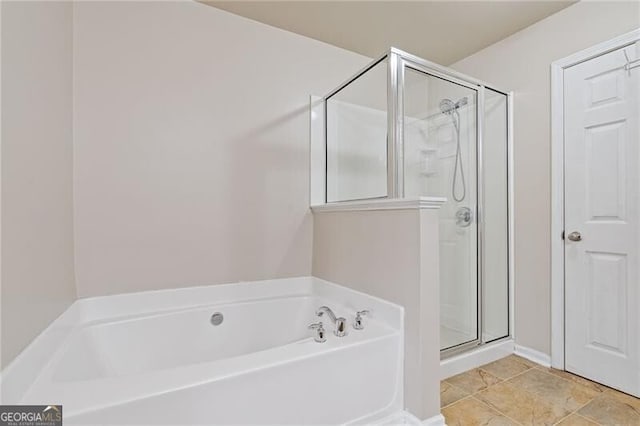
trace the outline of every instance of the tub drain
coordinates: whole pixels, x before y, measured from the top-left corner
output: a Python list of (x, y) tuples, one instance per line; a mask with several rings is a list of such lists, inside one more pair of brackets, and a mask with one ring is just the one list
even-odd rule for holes
[(216, 326), (220, 325), (223, 321), (224, 318), (222, 313), (218, 312), (216, 312), (211, 316), (210, 321), (212, 325)]

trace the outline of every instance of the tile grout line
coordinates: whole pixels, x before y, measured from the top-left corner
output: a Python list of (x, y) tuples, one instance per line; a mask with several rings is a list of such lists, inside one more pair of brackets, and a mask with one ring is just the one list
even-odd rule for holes
[[(573, 381), (547, 371), (548, 367), (545, 367), (541, 365), (536, 365), (538, 366), (532, 367), (543, 373), (549, 375), (562, 380), (572, 386), (578, 386), (582, 387), (587, 388), (587, 386), (583, 384)], [(588, 401), (574, 410), (569, 412), (567, 415), (559, 419), (559, 420), (553, 424), (557, 425), (569, 417), (574, 414), (587, 419), (588, 421), (594, 421), (589, 418), (587, 418), (578, 414), (578, 411), (590, 404), (594, 400), (601, 395), (597, 395), (588, 400)], [(567, 407), (563, 405), (563, 409)], [(604, 392), (599, 392), (601, 394)]]
[(475, 396), (483, 391), (487, 390), (492, 387), (499, 384), (504, 383), (531, 370), (536, 367), (532, 367), (525, 365), (527, 368), (523, 371), (507, 378), (503, 379), (497, 376), (482, 368), (483, 366), (478, 367), (478, 369), (483, 371), (488, 374), (499, 379), (499, 381), (482, 389), (475, 392), (471, 394), (471, 398), (472, 397), (484, 405), (498, 413), (513, 422), (517, 425), (521, 425), (523, 424), (517, 421), (494, 406), (488, 404), (484, 401)]
[(523, 426), (523, 424), (518, 421), (517, 421), (509, 416), (498, 409), (475, 397), (475, 394), (471, 396), (471, 397), (480, 403), (484, 405), (490, 409), (495, 411), (502, 416), (508, 419), (516, 424), (516, 425)]
[[(607, 390), (601, 391), (596, 395), (588, 400), (587, 402), (571, 412), (566, 416), (562, 418), (557, 422), (553, 425), (557, 425), (564, 420), (573, 414), (574, 414), (594, 423), (599, 424), (593, 419), (589, 417), (581, 415), (578, 412), (599, 397), (603, 395)], [(555, 377), (560, 379), (568, 383), (572, 386), (579, 386), (584, 388), (588, 388), (588, 386), (584, 384), (574, 381), (553, 373), (547, 371), (548, 368), (540, 365), (539, 367), (534, 367), (541, 372)]]
[[(556, 374), (547, 371), (548, 367), (540, 366), (541, 368), (537, 367), (533, 367), (541, 372), (562, 380), (568, 383), (573, 386), (583, 387), (588, 389), (590, 387), (585, 384), (575, 381), (566, 378)], [(594, 384), (605, 387), (605, 391), (599, 391), (598, 389), (599, 394), (593, 397), (589, 402), (598, 397), (604, 394), (609, 388), (596, 382), (593, 382), (587, 379), (585, 379), (579, 376), (576, 376), (588, 381)], [(580, 409), (585, 407), (588, 403), (578, 408)], [(557, 370), (560, 371), (565, 371), (563, 370)], [(567, 372), (569, 374), (573, 374), (568, 372)]]
[[(472, 397), (491, 409), (497, 412), (501, 415), (512, 421), (514, 421), (517, 425), (521, 425), (521, 423), (513, 419), (494, 406), (490, 405), (476, 396), (479, 393), (487, 390), (492, 387), (501, 383), (505, 383), (508, 380), (512, 378), (510, 377), (506, 379), (502, 379), (492, 374), (485, 370), (481, 367), (477, 368), (489, 374), (494, 377), (498, 378), (499, 380), (498, 382), (483, 389), (479, 390), (472, 394)], [(524, 371), (513, 376), (514, 377), (520, 374), (524, 373)], [(527, 369), (525, 372), (529, 370)]]
[(443, 409), (448, 407), (473, 395), (473, 393), (470, 393), (463, 389), (449, 382), (445, 379), (440, 381), (445, 383), (454, 388), (464, 392), (466, 395), (446, 405), (440, 407), (441, 412)]
[[(480, 370), (499, 380), (495, 383), (477, 391), (469, 393), (468, 395), (453, 402), (445, 406), (441, 407), (441, 411), (446, 408), (458, 403), (467, 399), (473, 399), (489, 409), (494, 411), (500, 415), (504, 417), (518, 425), (522, 426), (522, 424), (504, 413), (495, 407), (491, 406), (485, 402), (475, 396), (479, 393), (490, 388), (491, 387), (501, 383), (505, 382), (510, 379), (526, 372), (532, 369), (534, 367), (528, 367), (526, 370), (516, 374), (506, 379), (503, 379), (497, 376), (482, 368), (484, 366), (481, 366), (476, 369)], [(440, 382), (446, 382), (450, 386), (457, 389), (467, 392), (466, 390), (444, 379)], [(463, 374), (473, 370), (474, 369), (461, 373)]]
[[(463, 388), (452, 383), (447, 380), (449, 378), (440, 381), (446, 383), (450, 386), (466, 393), (468, 393), (468, 395), (455, 401), (451, 403), (441, 407), (441, 410), (452, 405), (469, 397), (473, 397), (480, 392), (489, 389), (489, 388), (498, 384), (503, 383), (529, 371), (536, 366), (529, 366), (523, 363), (521, 364), (528, 368), (523, 371), (507, 378), (503, 379), (491, 373), (483, 368), (487, 364), (474, 368), (480, 370), (489, 375), (499, 380), (497, 382), (482, 389), (473, 392), (469, 392), (464, 389)], [(496, 411), (508, 418), (510, 418), (500, 411), (496, 409)], [(459, 374), (464, 374), (474, 370), (472, 369)], [(474, 398), (477, 400), (488, 406), (487, 404), (477, 398)], [(496, 362), (501, 361), (497, 360)], [(495, 408), (489, 407), (493, 409)]]
[(600, 423), (597, 423), (596, 421), (589, 417), (584, 416), (578, 413), (578, 411), (586, 406), (592, 402), (595, 398), (595, 397), (592, 399), (587, 403), (580, 407), (576, 410), (570, 413), (564, 417), (558, 420), (554, 425), (555, 426), (559, 425), (560, 423), (569, 417), (573, 415), (577, 416), (588, 421), (596, 424), (600, 426)]
[[(547, 371), (548, 367), (537, 364), (531, 368), (536, 369), (542, 373), (549, 375), (562, 380), (572, 386), (580, 386), (586, 388), (588, 387), (584, 384), (573, 381)], [(574, 414), (581, 417), (586, 419), (595, 423), (592, 419), (581, 415), (577, 412), (588, 405), (601, 395), (597, 395), (588, 400), (586, 403), (580, 406), (576, 409), (570, 412), (565, 416), (559, 419), (554, 425), (557, 425), (569, 417)], [(600, 392), (602, 395), (605, 392)]]
[(523, 371), (519, 373), (517, 373), (505, 379), (503, 379), (494, 375), (486, 370), (485, 371), (482, 367), (478, 367), (478, 369), (480, 369), (486, 373), (487, 373), (501, 380), (493, 385), (486, 387), (488, 388), (497, 384), (501, 383), (506, 382), (514, 378), (526, 373), (535, 368), (536, 367), (530, 367)]
[(596, 420), (591, 418), (587, 416), (581, 415), (581, 414), (577, 412), (593, 402), (596, 399), (602, 395), (597, 395), (589, 400), (589, 401), (578, 408), (573, 412), (570, 415), (574, 414), (594, 423), (599, 424)]
[(443, 410), (446, 408), (448, 408), (458, 403), (468, 399), (476, 399), (473, 397), (474, 396), (470, 394), (453, 402), (443, 407), (441, 407), (441, 415)]
[(591, 422), (599, 426), (603, 426), (603, 425), (597, 422), (591, 418), (585, 416), (580, 414), (577, 412), (574, 413), (574, 414), (582, 419), (586, 420), (587, 421)]
[[(539, 367), (534, 367), (538, 370), (545, 373), (561, 379), (570, 383), (571, 384), (580, 386), (585, 387), (589, 387), (585, 384), (581, 383), (577, 381), (571, 380), (561, 376), (548, 371), (546, 370), (553, 369), (550, 367), (545, 367), (540, 365)], [(574, 376), (591, 383), (600, 387), (602, 387), (606, 390), (599, 391), (603, 395), (610, 388), (605, 385), (595, 382), (580, 376), (578, 376), (564, 370), (557, 370)]]
[[(602, 426), (599, 422), (587, 415), (584, 415), (578, 412), (583, 409), (599, 398), (606, 396), (610, 392), (617, 392), (615, 390), (606, 386), (580, 376), (575, 376), (584, 380), (572, 380), (574, 375), (567, 371), (569, 377), (555, 373), (554, 369), (532, 362), (523, 363), (519, 362), (525, 369), (520, 372), (507, 377), (503, 379), (484, 368), (491, 362), (459, 374), (464, 374), (476, 370), (482, 375), (486, 374), (487, 376), (497, 380), (495, 383), (488, 384), (483, 388), (469, 392), (464, 388), (450, 382), (445, 379), (441, 382), (446, 382), (450, 387), (457, 390), (469, 394), (441, 408), (442, 409), (450, 407), (455, 404), (471, 398), (477, 403), (513, 422), (517, 425), (523, 424), (512, 418), (490, 403), (483, 400), (479, 394), (489, 390), (500, 384), (505, 384), (527, 392), (533, 397), (541, 402), (554, 404), (568, 411), (566, 415), (554, 422), (553, 425), (558, 425), (572, 416), (595, 425)], [(539, 395), (514, 384), (513, 380), (520, 376), (532, 371), (532, 370), (552, 378), (572, 387), (576, 387), (589, 390), (589, 394), (596, 392), (585, 403), (570, 411), (568, 404), (562, 403), (554, 399), (548, 400), (543, 395)], [(635, 407), (631, 407), (634, 411), (638, 412)], [(557, 372), (564, 372), (562, 369)], [(481, 381), (485, 382), (481, 377)]]
[[(502, 383), (506, 383), (510, 385), (516, 386), (509, 382), (509, 381), (526, 373), (532, 370), (537, 369), (541, 372), (546, 374), (553, 375), (552, 374), (538, 368), (539, 364), (534, 365), (536, 366), (529, 367), (525, 370), (510, 377), (494, 384), (488, 387), (473, 394), (473, 396), (496, 385)], [(559, 421), (553, 424), (556, 425), (571, 415), (575, 413), (577, 415), (577, 410), (581, 409), (588, 404), (593, 401), (596, 397), (592, 398), (585, 404), (574, 411), (570, 411), (567, 415), (558, 420)], [(516, 424), (521, 424), (510, 417), (498, 409), (497, 407), (489, 405), (485, 403), (486, 405), (498, 412), (502, 415), (511, 420), (516, 422)], [(570, 381), (558, 376), (557, 377), (566, 381), (570, 383)], [(477, 368), (481, 369), (487, 373), (492, 374), (485, 370), (481, 367)], [(537, 398), (536, 394), (532, 394), (532, 396)], [(480, 402), (484, 403), (485, 402), (477, 398)], [(524, 389), (520, 390), (530, 393)], [(520, 388), (517, 385), (516, 388)], [(540, 367), (544, 367), (540, 365)]]

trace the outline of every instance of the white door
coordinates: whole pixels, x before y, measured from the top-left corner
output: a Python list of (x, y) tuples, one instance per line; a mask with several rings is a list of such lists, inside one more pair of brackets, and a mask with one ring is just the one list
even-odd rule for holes
[(640, 278), (639, 271), (640, 219), (639, 173), (640, 163), (639, 93), (640, 67), (626, 71), (624, 49), (631, 60), (640, 57), (640, 43), (622, 48), (566, 69), (564, 75), (565, 159), (565, 370), (640, 397)]

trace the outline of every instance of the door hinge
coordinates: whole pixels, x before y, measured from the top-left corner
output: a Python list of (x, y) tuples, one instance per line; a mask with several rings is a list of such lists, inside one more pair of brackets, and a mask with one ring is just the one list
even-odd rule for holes
[(562, 231), (561, 238), (563, 240), (565, 240), (565, 231)]

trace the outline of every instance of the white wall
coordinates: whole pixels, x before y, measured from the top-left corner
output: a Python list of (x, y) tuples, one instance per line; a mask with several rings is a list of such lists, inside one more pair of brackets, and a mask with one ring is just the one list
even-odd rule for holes
[(75, 203), (76, 269), (79, 297), (172, 287), (311, 274), (312, 228), (309, 206), (308, 94), (324, 94), (368, 62), (368, 58), (227, 13), (197, 2), (80, 2), (75, 7)]
[(580, 2), (553, 15), (451, 66), (456, 69), (515, 92), (514, 120), (515, 190), (515, 327), (515, 336), (518, 344), (549, 354), (550, 346), (550, 65), (553, 61), (590, 46), (629, 31), (640, 26), (640, 3), (636, 2)]
[(437, 249), (438, 243), (438, 209), (411, 210), (400, 210), (321, 212), (314, 214), (313, 275), (402, 305), (405, 309), (405, 355), (404, 394), (405, 406), (414, 414), (424, 420), (440, 413), (439, 398), (440, 357), (439, 346), (439, 290)]
[(327, 142), (326, 169), (327, 183), (326, 200), (330, 202), (383, 197), (387, 195), (387, 78), (388, 62), (383, 60), (333, 95), (326, 103), (326, 119)]
[(2, 368), (6, 365), (36, 336), (75, 299), (73, 263), (72, 120), (72, 29), (73, 5), (61, 2), (10, 2), (1, 2), (2, 82), (1, 112), (2, 130), (1, 135), (2, 257), (1, 290)]
[(383, 111), (337, 100), (330, 99), (327, 104), (327, 150), (326, 154), (327, 164), (326, 172), (327, 180), (327, 202), (343, 201), (382, 197), (387, 196), (387, 113)]

